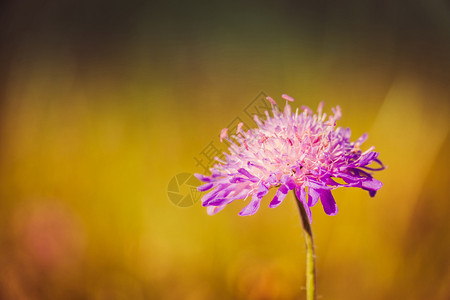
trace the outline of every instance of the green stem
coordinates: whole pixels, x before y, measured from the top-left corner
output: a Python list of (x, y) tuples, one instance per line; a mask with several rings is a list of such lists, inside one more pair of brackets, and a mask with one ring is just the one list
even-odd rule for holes
[(303, 231), (305, 239), (306, 253), (306, 290), (307, 300), (316, 300), (315, 285), (315, 261), (314, 248), (313, 237), (311, 228), (307, 214), (303, 205), (299, 200), (296, 195), (294, 190), (294, 193), (301, 218), (303, 227)]

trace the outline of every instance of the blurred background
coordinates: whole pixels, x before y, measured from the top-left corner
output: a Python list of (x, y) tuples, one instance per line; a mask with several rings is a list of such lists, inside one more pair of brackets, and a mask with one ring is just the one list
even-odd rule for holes
[(294, 107), (305, 105), (315, 108), (324, 99), (326, 112), (339, 103), (344, 115), (338, 126), (351, 127), (354, 140), (366, 131), (370, 134), (364, 149), (374, 145), (388, 169), (374, 176), (385, 184), (374, 199), (360, 189), (339, 189), (334, 192), (340, 214), (329, 218), (318, 204), (312, 211), (316, 245), (319, 299), (450, 299), (449, 167), (450, 91), (450, 4), (443, 0), (380, 1), (370, 0), (316, 1), (254, 1), (235, 3), (220, 1), (17, 1), (2, 2), (0, 11), (0, 299), (304, 299), (304, 244), (298, 213), (291, 194), (278, 209), (266, 208), (273, 192), (266, 197), (259, 212), (250, 218), (236, 215), (245, 204), (239, 200), (211, 218), (186, 184), (178, 193), (194, 195), (191, 204), (180, 205), (167, 193), (187, 178), (176, 174), (204, 172), (200, 159), (209, 143), (217, 143), (220, 130), (238, 118), (249, 120), (248, 108), (264, 93), (283, 103), (280, 97), (283, 92), (295, 98)]

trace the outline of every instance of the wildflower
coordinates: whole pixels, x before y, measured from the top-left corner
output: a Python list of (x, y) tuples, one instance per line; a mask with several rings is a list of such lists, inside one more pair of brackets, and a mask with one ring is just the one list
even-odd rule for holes
[[(292, 113), (289, 103), (295, 100), (291, 96), (281, 95), (287, 101), (284, 110), (280, 111), (274, 100), (267, 96), (267, 100), (272, 104), (272, 116), (266, 111), (266, 120), (262, 121), (255, 114), (254, 119), (258, 127), (244, 132), (241, 123), (236, 133), (230, 137), (227, 129), (223, 129), (220, 137), (230, 142), (229, 153), (225, 153), (225, 160), (215, 159), (219, 162), (212, 167), (210, 176), (195, 174), (204, 184), (198, 187), (199, 191), (212, 190), (202, 197), (202, 205), (206, 207), (208, 214), (214, 214), (221, 210), (234, 200), (252, 198), (238, 215), (244, 216), (253, 214), (259, 209), (261, 200), (272, 187), (278, 187), (277, 192), (268, 207), (274, 208), (280, 205), (290, 190), (294, 190), (298, 199), (302, 203), (311, 222), (311, 208), (320, 200), (326, 215), (336, 215), (338, 209), (331, 190), (341, 187), (357, 187), (367, 191), (373, 197), (382, 186), (381, 182), (373, 178), (371, 172), (381, 170), (385, 168), (378, 158), (379, 153), (373, 151), (373, 146), (362, 153), (361, 146), (369, 136), (365, 134), (352, 143), (350, 140), (351, 132), (349, 128), (336, 127), (336, 121), (342, 117), (340, 107), (333, 108), (330, 116), (323, 112), (323, 101), (319, 104), (316, 115), (310, 108), (304, 106)], [(373, 162), (378, 167), (370, 167)]]

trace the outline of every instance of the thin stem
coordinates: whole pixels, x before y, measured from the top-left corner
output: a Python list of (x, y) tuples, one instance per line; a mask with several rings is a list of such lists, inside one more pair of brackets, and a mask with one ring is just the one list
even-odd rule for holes
[(316, 300), (315, 285), (315, 261), (314, 248), (313, 237), (311, 228), (307, 214), (303, 205), (299, 200), (294, 192), (295, 197), (296, 201), (300, 214), (303, 227), (303, 231), (305, 239), (306, 253), (306, 288), (307, 300)]

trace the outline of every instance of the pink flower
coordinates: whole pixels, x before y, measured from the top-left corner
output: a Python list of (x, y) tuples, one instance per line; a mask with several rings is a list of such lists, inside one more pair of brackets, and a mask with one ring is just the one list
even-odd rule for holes
[[(366, 133), (354, 142), (350, 141), (350, 128), (336, 127), (336, 121), (340, 119), (341, 113), (339, 106), (331, 110), (333, 114), (327, 117), (327, 113), (322, 113), (323, 103), (319, 104), (316, 115), (309, 108), (302, 106), (301, 112), (297, 109), (293, 114), (288, 101), (295, 100), (287, 95), (281, 95), (286, 101), (284, 111), (280, 111), (271, 97), (266, 98), (272, 103), (272, 116), (266, 111), (266, 121), (261, 121), (255, 114), (254, 119), (258, 127), (244, 132), (241, 125), (231, 141), (226, 129), (222, 130), (221, 139), (226, 139), (230, 142), (229, 153), (225, 153), (225, 161), (215, 158), (218, 162), (211, 170), (210, 177), (195, 173), (196, 177), (206, 183), (198, 187), (199, 192), (213, 189), (202, 198), (202, 205), (207, 207), (208, 214), (216, 213), (235, 200), (251, 198), (250, 203), (238, 214), (242, 216), (254, 214), (259, 208), (262, 199), (272, 187), (278, 187), (277, 193), (268, 206), (272, 208), (279, 206), (290, 190), (295, 190), (297, 197), (302, 203), (311, 222), (311, 208), (320, 200), (326, 214), (335, 215), (338, 209), (331, 191), (339, 187), (358, 187), (368, 191), (372, 198), (382, 186), (381, 182), (373, 178), (370, 172), (385, 169), (378, 157), (379, 153), (373, 151), (374, 146), (362, 153), (360, 146), (368, 138)], [(368, 167), (372, 162), (378, 164), (378, 168)], [(337, 178), (341, 179), (344, 183), (338, 183)]]

